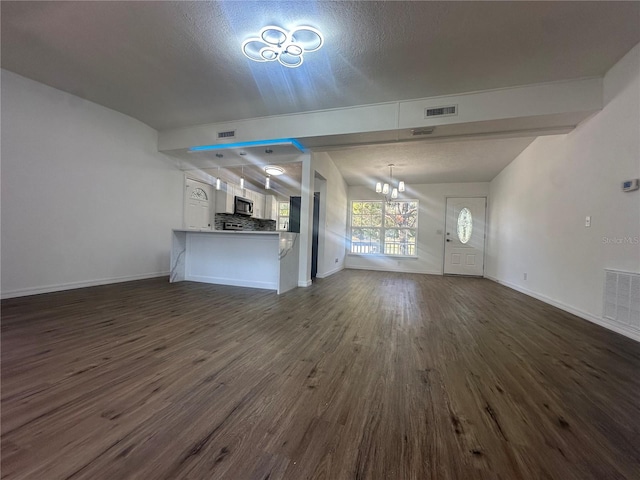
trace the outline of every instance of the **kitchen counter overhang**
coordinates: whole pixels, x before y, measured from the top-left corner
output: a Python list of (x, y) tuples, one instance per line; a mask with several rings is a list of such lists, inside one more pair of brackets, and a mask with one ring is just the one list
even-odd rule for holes
[(276, 290), (280, 294), (297, 287), (299, 255), (299, 234), (286, 232), (270, 231), (191, 230), (190, 230), (174, 229), (172, 235), (171, 265), (170, 282), (190, 281)]

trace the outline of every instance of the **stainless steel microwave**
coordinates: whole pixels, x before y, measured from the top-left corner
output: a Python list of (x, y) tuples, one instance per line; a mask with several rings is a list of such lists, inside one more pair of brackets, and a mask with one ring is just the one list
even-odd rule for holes
[(235, 196), (234, 203), (234, 214), (249, 216), (253, 215), (253, 202), (250, 200), (239, 196)]

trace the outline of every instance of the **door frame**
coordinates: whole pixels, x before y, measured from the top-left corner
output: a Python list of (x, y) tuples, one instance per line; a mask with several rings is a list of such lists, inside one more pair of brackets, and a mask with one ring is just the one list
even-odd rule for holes
[[(444, 226), (442, 236), (442, 272), (442, 276), (457, 276), (461, 277), (463, 276), (479, 278), (485, 278), (485, 270), (487, 229), (488, 225), (487, 219), (488, 215), (488, 194), (483, 195), (445, 195), (444, 210)], [(483, 249), (483, 268), (481, 277), (467, 275), (451, 274), (445, 273), (445, 269), (446, 255), (445, 251), (446, 243), (446, 233), (447, 211), (448, 198), (484, 198), (485, 200), (484, 230)]]

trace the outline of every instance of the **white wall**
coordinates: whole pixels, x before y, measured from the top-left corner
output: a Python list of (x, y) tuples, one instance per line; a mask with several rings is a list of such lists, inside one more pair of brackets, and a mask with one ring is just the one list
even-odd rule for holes
[(321, 278), (328, 276), (344, 268), (347, 213), (347, 185), (333, 161), (327, 153), (312, 153), (312, 166), (314, 171), (322, 177), (323, 181), (315, 182), (318, 187), (315, 191), (320, 191), (321, 195), (319, 253), (317, 276)]
[(157, 132), (140, 122), (122, 114), (9, 72), (2, 69), (2, 127), (1, 284), (3, 297), (15, 296), (166, 274), (169, 269), (171, 228), (181, 228), (183, 176), (164, 155), (157, 152)]
[[(419, 201), (417, 258), (405, 258), (348, 254), (345, 265), (348, 268), (417, 273), (436, 274), (443, 274), (444, 250), (444, 238), (446, 197), (468, 197), (488, 196), (489, 190), (489, 183), (454, 183), (452, 184), (437, 184), (407, 185), (404, 194), (400, 194), (398, 198), (415, 199)], [(353, 186), (348, 189), (348, 201), (367, 200), (377, 200), (381, 198), (371, 187)]]
[[(604, 268), (611, 268), (640, 273), (640, 192), (622, 193), (621, 185), (622, 180), (640, 177), (640, 45), (637, 45), (607, 73), (604, 79), (605, 107), (569, 134), (538, 138), (491, 182), (490, 190), (487, 276), (596, 322), (600, 322), (602, 311)], [(591, 216), (591, 227), (585, 227), (585, 216)], [(525, 271), (529, 279), (523, 280)]]

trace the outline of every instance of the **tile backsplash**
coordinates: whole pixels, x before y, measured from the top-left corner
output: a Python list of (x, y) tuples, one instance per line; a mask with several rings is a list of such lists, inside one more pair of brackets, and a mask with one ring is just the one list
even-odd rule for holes
[(241, 215), (228, 214), (220, 213), (216, 213), (214, 226), (215, 230), (223, 230), (223, 226), (225, 222), (241, 223), (243, 230), (254, 231), (276, 231), (276, 220), (263, 220)]

